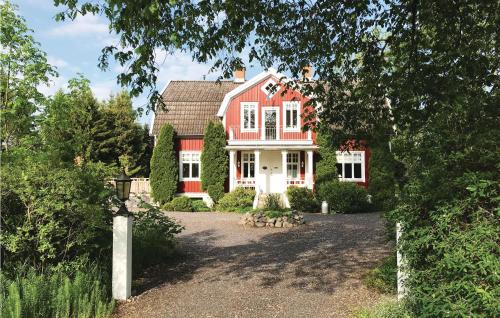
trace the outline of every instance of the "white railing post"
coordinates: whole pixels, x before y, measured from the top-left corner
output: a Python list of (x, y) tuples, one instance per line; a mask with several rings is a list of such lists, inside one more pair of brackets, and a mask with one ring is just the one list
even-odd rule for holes
[(402, 234), (401, 224), (399, 222), (397, 223), (396, 224), (396, 235), (397, 257), (397, 294), (398, 300), (401, 300), (406, 294), (406, 289), (404, 283), (406, 279), (405, 266), (403, 256), (400, 251), (399, 242), (400, 244), (400, 238)]
[(307, 152), (307, 179), (307, 185), (306, 185), (309, 189), (313, 189), (313, 152), (314, 151), (310, 150), (308, 151)]
[(113, 239), (112, 262), (112, 295), (114, 299), (121, 300), (127, 300), (131, 295), (132, 267), (132, 216), (124, 215), (115, 215), (113, 218)]
[(231, 127), (229, 131), (229, 138), (230, 140), (234, 140), (234, 131), (232, 127)]
[(234, 169), (235, 165), (235, 157), (236, 153), (234, 150), (230, 150), (229, 163), (229, 191), (231, 191), (234, 189), (235, 177), (235, 173)]
[(254, 150), (254, 178), (255, 190), (257, 194), (260, 193), (260, 151), (258, 150)]
[(281, 152), (282, 156), (282, 169), (283, 173), (284, 187), (283, 192), (286, 192), (287, 188), (287, 181), (288, 177), (287, 172), (287, 157), (288, 151), (286, 150), (284, 150)]

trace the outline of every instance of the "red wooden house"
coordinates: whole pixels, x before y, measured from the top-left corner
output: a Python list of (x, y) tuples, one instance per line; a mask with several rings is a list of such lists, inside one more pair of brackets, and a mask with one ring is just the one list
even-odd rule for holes
[[(227, 133), (227, 148), (229, 155), (229, 170), (228, 191), (238, 186), (253, 187), (259, 193), (284, 193), (289, 186), (314, 188), (315, 154), (318, 148), (314, 131), (302, 131), (303, 121), (301, 115), (308, 99), (299, 92), (290, 89), (286, 90), (280, 82), (285, 77), (272, 69), (245, 81), (244, 71), (236, 71), (234, 81), (170, 81), (162, 95), (168, 111), (159, 111), (154, 118), (152, 134), (156, 136), (164, 122), (172, 124), (177, 133), (177, 147), (179, 162), (179, 193), (192, 197), (208, 198), (207, 194), (202, 192), (200, 176), (201, 168), (200, 157), (203, 147), (203, 134), (208, 121), (216, 119), (221, 120)], [(340, 179), (359, 183), (366, 186), (368, 181), (368, 151), (338, 152), (337, 165)]]

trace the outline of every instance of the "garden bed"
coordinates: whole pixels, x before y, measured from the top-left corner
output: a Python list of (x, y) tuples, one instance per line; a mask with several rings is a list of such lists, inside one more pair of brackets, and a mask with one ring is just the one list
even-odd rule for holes
[(248, 212), (240, 218), (239, 224), (245, 226), (261, 228), (265, 227), (276, 228), (289, 228), (294, 227), (305, 224), (304, 216), (296, 210), (283, 212), (281, 211), (268, 211)]

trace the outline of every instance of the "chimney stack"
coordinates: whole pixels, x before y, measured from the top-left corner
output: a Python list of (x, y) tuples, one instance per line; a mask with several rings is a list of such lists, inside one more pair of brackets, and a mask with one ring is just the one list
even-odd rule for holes
[(237, 83), (244, 83), (245, 81), (245, 71), (246, 71), (245, 67), (243, 67), (236, 69), (234, 72), (234, 82)]
[(302, 73), (303, 73), (303, 77), (304, 81), (311, 81), (313, 77), (313, 67), (309, 65), (304, 67)]

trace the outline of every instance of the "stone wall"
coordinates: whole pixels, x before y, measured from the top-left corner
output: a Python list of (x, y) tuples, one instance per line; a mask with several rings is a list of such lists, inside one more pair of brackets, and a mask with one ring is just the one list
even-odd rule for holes
[(280, 227), (289, 228), (294, 227), (305, 223), (303, 215), (296, 211), (292, 211), (291, 216), (285, 216), (273, 218), (267, 216), (262, 212), (252, 213), (248, 212), (243, 216), (241, 218), (239, 222), (240, 225), (263, 228), (261, 227), (282, 228)]

